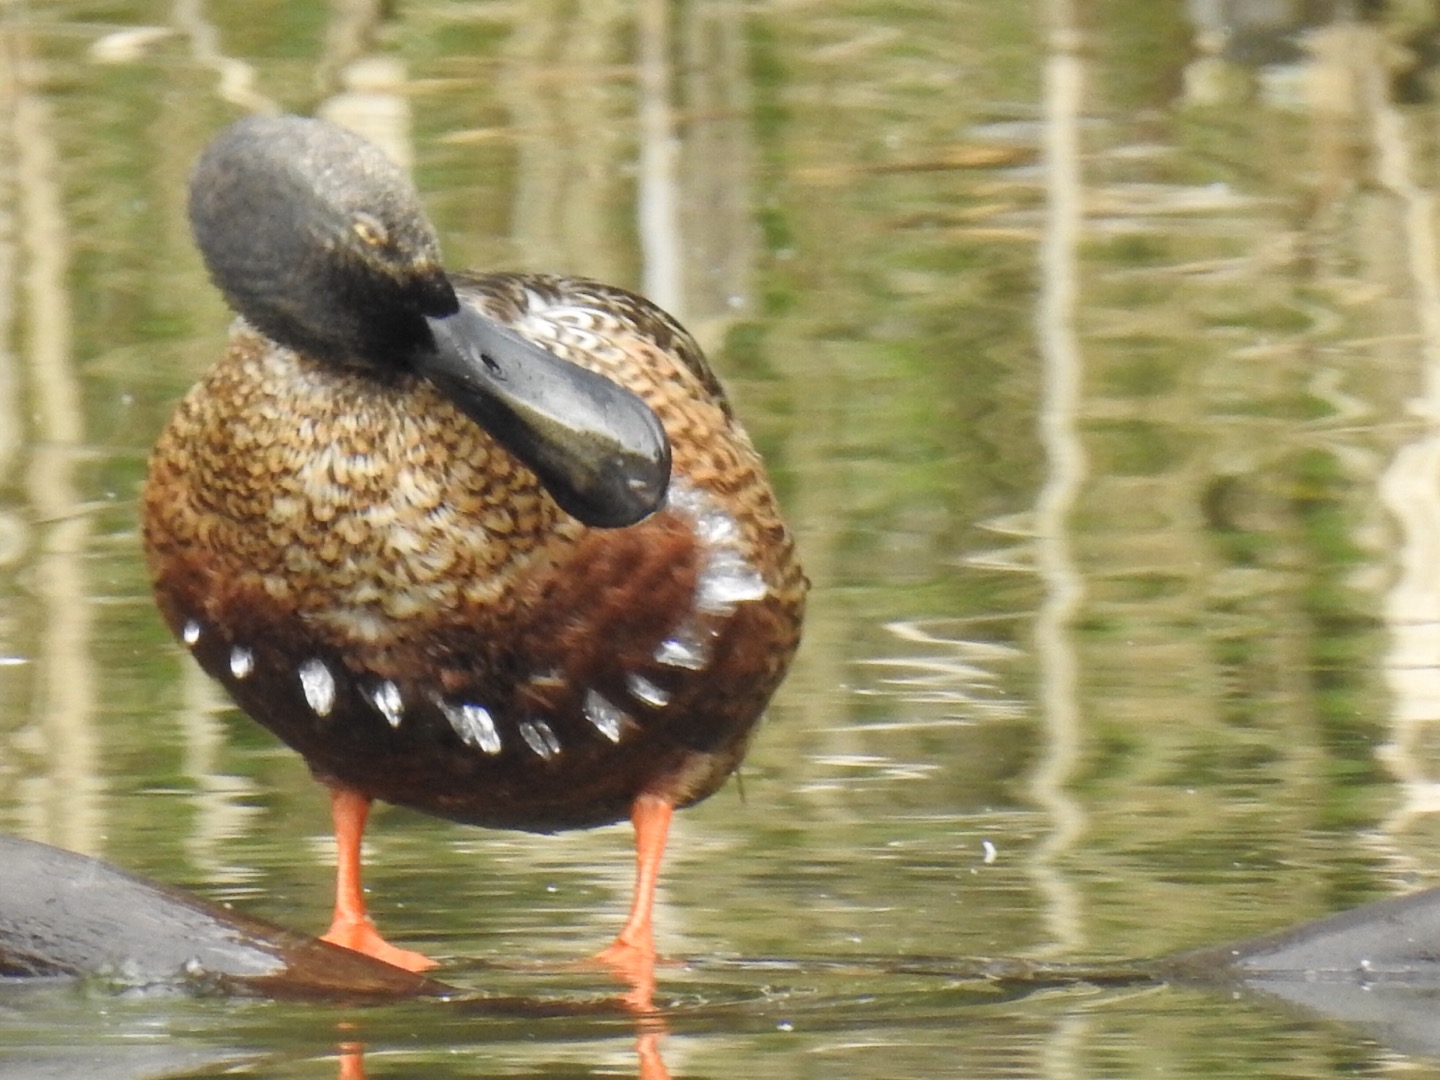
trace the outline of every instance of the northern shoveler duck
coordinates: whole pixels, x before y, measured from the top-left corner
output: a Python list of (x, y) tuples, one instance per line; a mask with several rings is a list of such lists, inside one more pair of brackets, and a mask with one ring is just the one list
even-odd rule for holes
[(143, 502), (145, 548), (159, 606), (168, 626), (244, 711), (300, 753), (330, 790), (339, 857), (335, 915), (326, 939), (417, 971), (432, 961), (382, 940), (367, 915), (360, 882), (360, 838), (374, 798), (468, 824), (548, 832), (633, 819), (639, 869), (630, 917), (605, 958), (654, 964), (650, 906), (671, 812), (711, 795), (735, 769), (797, 646), (807, 585), (761, 462), (694, 339), (672, 318), (639, 295), (593, 281), (549, 275), (446, 273), (414, 187), (376, 146), (318, 119), (247, 118), (224, 130), (202, 154), (190, 184), (190, 223), (212, 278), (239, 316), (224, 356), (184, 398), (153, 450)]

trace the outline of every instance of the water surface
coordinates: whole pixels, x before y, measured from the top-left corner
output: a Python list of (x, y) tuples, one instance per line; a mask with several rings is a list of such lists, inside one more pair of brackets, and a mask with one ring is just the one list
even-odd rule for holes
[[(188, 165), (213, 131), (246, 109), (322, 110), (362, 126), (410, 163), (453, 265), (582, 273), (648, 292), (698, 333), (767, 458), (815, 587), (804, 645), (741, 778), (679, 821), (662, 886), (658, 942), (679, 964), (662, 973), (661, 997), (677, 1011), (660, 1051), (673, 1076), (1335, 1075), (1388, 1069), (1396, 1058), (1358, 1033), (1193, 990), (1071, 988), (1019, 996), (893, 972), (896, 958), (1016, 956), (1075, 962), (1149, 956), (1252, 934), (1440, 881), (1440, 577), (1440, 259), (1435, 248), (1434, 25), (1414, 13), (1346, 23), (1344, 4), (986, 3), (980, 0), (477, 2), (225, 4), (35, 0), (0, 9), (0, 829), (85, 852), (286, 924), (319, 928), (329, 915), (330, 847), (325, 801), (297, 758), (227, 704), (164, 633), (149, 600), (135, 523), (146, 452), (176, 399), (222, 349), (228, 317), (189, 244), (182, 201)], [(209, 1000), (88, 985), (0, 996), (0, 1062), (66, 1062), (76, 1043), (141, 1074), (327, 1076), (354, 1067), (340, 1047), (363, 1042), (369, 1075), (624, 1074), (638, 1070), (634, 1025), (621, 1015), (502, 1018), (423, 1004), (368, 1009)], [(374, 910), (393, 937), (442, 957), (462, 986), (566, 1004), (603, 1002), (613, 987), (566, 965), (609, 939), (622, 919), (632, 872), (625, 828), (547, 838), (475, 830), (383, 809), (368, 839)]]

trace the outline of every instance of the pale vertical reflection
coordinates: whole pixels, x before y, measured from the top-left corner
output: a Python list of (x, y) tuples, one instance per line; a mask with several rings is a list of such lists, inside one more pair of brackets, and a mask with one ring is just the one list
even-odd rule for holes
[(66, 288), (68, 241), (63, 212), (52, 108), (42, 95), (30, 89), (44, 82), (37, 60), (28, 54), (23, 38), (11, 38), (9, 54), (16, 86), (13, 124), (15, 181), (21, 225), (23, 308), (28, 348), (22, 360), (28, 373), (36, 442), (26, 478), (27, 496), (40, 527), (34, 581), (41, 617), (36, 649), (36, 696), (29, 731), (45, 771), (25, 786), (24, 809), (29, 834), (75, 851), (98, 853), (102, 834), (99, 802), (102, 789), (94, 725), (95, 697), (91, 647), (93, 614), (83, 562), (91, 533), (91, 516), (80, 512), (74, 473), (85, 439), (81, 399), (71, 349), (71, 308)]
[(630, 234), (615, 231), (613, 207), (628, 199), (631, 182), (627, 174), (635, 150), (630, 105), (617, 85), (616, 74), (628, 58), (621, 54), (633, 14), (629, 0), (588, 0), (582, 6), (538, 0), (510, 12), (515, 24), (496, 89), (507, 103), (517, 136), (512, 237), (525, 267), (553, 272), (576, 273), (624, 285), (634, 264)]
[(683, 135), (680, 139), (679, 224), (675, 236), (683, 238), (683, 289), (686, 326), (707, 346), (718, 338), (727, 324), (743, 311), (749, 298), (757, 251), (758, 230), (754, 217), (752, 97), (746, 31), (747, 10), (739, 3), (717, 1), (690, 8), (674, 25), (671, 99), (684, 102)]
[(1382, 827), (1388, 834), (1400, 831), (1413, 817), (1440, 810), (1440, 781), (1429, 774), (1423, 748), (1426, 734), (1440, 725), (1440, 265), (1437, 261), (1435, 194), (1415, 182), (1413, 156), (1404, 122), (1387, 98), (1387, 75), (1379, 62), (1378, 42), (1373, 42), (1362, 85), (1376, 152), (1377, 180), (1400, 201), (1406, 257), (1419, 330), (1422, 390), (1410, 409), (1425, 424), (1419, 436), (1400, 448), (1380, 479), (1380, 497), (1400, 528), (1395, 581), (1383, 605), (1391, 642), (1386, 661), (1387, 680), (1393, 695), (1391, 738), (1377, 752), (1401, 783), (1401, 803)]
[[(15, 165), (13, 117), (19, 89), (15, 82), (11, 41), (4, 27), (0, 26), (0, 129), (0, 211), (0, 476), (14, 476), (25, 439), (19, 376), (16, 358), (10, 346), (15, 339), (15, 301), (18, 290), (17, 217), (15, 210)], [(19, 557), (24, 545), (24, 527), (18, 516), (0, 510), (0, 566), (8, 565)]]
[(281, 111), (275, 102), (255, 90), (256, 71), (252, 64), (226, 55), (222, 52), (219, 32), (205, 14), (206, 8), (203, 0), (177, 0), (172, 10), (172, 17), (177, 27), (188, 37), (193, 57), (198, 63), (215, 71), (218, 76), (217, 92), (220, 97), (249, 111), (275, 113)]
[(317, 116), (354, 131), (378, 145), (407, 172), (413, 170), (414, 156), (409, 78), (405, 63), (397, 57), (365, 53), (384, 21), (384, 10), (379, 0), (332, 0), (332, 18), (325, 37), (325, 50), (318, 67), (324, 88), (334, 90), (316, 109)]
[(642, 290), (652, 301), (684, 321), (684, 283), (677, 194), (679, 150), (671, 101), (672, 79), (670, 56), (670, 0), (641, 0), (639, 11), (639, 101), (640, 143), (638, 217), (641, 250), (643, 258)]
[(187, 655), (181, 670), (182, 707), (179, 722), (182, 735), (181, 771), (194, 783), (196, 793), (190, 801), (196, 813), (184, 840), (185, 856), (210, 884), (237, 884), (254, 878), (254, 869), (228, 861), (224, 853), (231, 848), (229, 842), (248, 833), (252, 823), (264, 810), (245, 801), (254, 798), (258, 787), (248, 778), (223, 772), (221, 758), (227, 743), (225, 731), (215, 714), (230, 704), (222, 691)]
[(1077, 250), (1081, 226), (1081, 185), (1078, 116), (1083, 74), (1072, 10), (1067, 0), (1055, 0), (1050, 7), (1050, 47), (1045, 69), (1043, 142), (1046, 208), (1040, 251), (1040, 293), (1037, 312), (1037, 338), (1043, 365), (1043, 391), (1038, 428), (1047, 463), (1047, 477), (1036, 506), (1037, 565), (1046, 593), (1036, 619), (1035, 645), (1040, 675), (1040, 704), (1045, 727), (1045, 746), (1030, 781), (1031, 798), (1050, 816), (1051, 828), (1038, 849), (1031, 869), (1045, 900), (1045, 915), (1052, 947), (1073, 952), (1083, 942), (1076, 892), (1056, 865), (1057, 858), (1072, 847), (1085, 826), (1082, 808), (1065, 792), (1078, 758), (1079, 720), (1075, 649), (1069, 633), (1084, 590), (1071, 553), (1069, 520), (1087, 469), (1076, 423), (1081, 397), (1082, 360), (1075, 334)]
[(329, 0), (330, 16), (324, 37), (322, 52), (315, 65), (316, 89), (322, 93), (331, 93), (351, 80), (357, 68), (363, 71), (363, 61), (374, 45), (377, 33), (387, 17), (386, 10), (390, 5), (384, 0)]
[[(15, 330), (19, 264), (17, 245), (18, 218), (15, 192), (14, 113), (19, 90), (13, 77), (12, 42), (7, 31), (5, 11), (0, 8), (0, 477), (13, 477), (21, 466), (25, 435), (18, 361), (10, 345), (16, 340)], [(10, 686), (22, 687), (29, 671), (17, 670), (25, 663), (18, 639), (23, 632), (23, 617), (16, 611), (0, 611), (0, 662), (8, 669), (0, 672), (0, 692), (14, 702), (20, 696), (8, 693)], [(8, 573), (24, 556), (28, 540), (23, 514), (0, 508), (0, 569)], [(0, 716), (0, 801), (12, 805), (11, 786), (23, 777), (24, 769), (6, 733), (22, 721), (18, 716)]]
[(317, 109), (316, 115), (360, 134), (381, 147), (398, 164), (408, 172), (413, 168), (414, 159), (411, 105), (405, 91), (408, 79), (404, 63), (396, 58), (375, 56), (354, 59), (337, 70), (340, 91), (324, 101)]

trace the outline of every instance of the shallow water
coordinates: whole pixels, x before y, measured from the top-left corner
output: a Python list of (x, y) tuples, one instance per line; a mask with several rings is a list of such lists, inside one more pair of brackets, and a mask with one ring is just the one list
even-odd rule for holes
[[(135, 522), (146, 451), (174, 402), (223, 346), (227, 317), (188, 243), (182, 196), (188, 166), (209, 135), (243, 108), (327, 109), (361, 124), (410, 160), (452, 264), (582, 273), (647, 291), (698, 332), (770, 464), (815, 587), (804, 646), (741, 778), (679, 821), (662, 885), (659, 946), (679, 962), (660, 976), (673, 1017), (658, 1048), (672, 1076), (1341, 1075), (1412, 1064), (1355, 1031), (1192, 990), (1068, 988), (1022, 995), (894, 971), (895, 958), (1013, 956), (1075, 961), (1149, 956), (1252, 934), (1440, 881), (1440, 556), (1440, 256), (1435, 252), (1434, 25), (1402, 5), (1377, 23), (1345, 23), (1329, 4), (986, 3), (981, 0), (411, 2), (380, 18), (366, 2), (224, 4), (34, 0), (0, 7), (0, 829), (89, 853), (290, 925), (319, 928), (328, 916), (330, 850), (325, 802), (298, 759), (230, 707), (168, 639), (149, 602)], [(125, 1074), (335, 1076), (344, 1044), (363, 1043), (369, 1075), (633, 1074), (636, 1030), (622, 1014), (484, 1016), (431, 1003), (365, 1009), (200, 999), (102, 986), (7, 990), (0, 997), (0, 1065), (71, 1075), (77, 1046)], [(374, 910), (394, 938), (448, 959), (447, 977), (494, 994), (600, 1007), (614, 987), (567, 964), (608, 940), (622, 917), (632, 873), (627, 829), (544, 837), (484, 832), (383, 809), (368, 840)]]

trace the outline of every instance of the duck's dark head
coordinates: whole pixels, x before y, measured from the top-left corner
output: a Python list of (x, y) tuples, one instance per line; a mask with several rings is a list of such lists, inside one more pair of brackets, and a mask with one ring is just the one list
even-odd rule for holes
[(349, 131), (323, 121), (293, 116), (243, 118), (226, 129), (205, 149), (191, 177), (189, 210), (192, 228), (212, 279), (236, 311), (271, 339), (315, 357), (337, 363), (381, 366), (404, 364), (410, 353), (430, 340), (425, 317), (445, 317), (458, 310), (458, 301), (441, 265), (438, 242), (409, 179), (377, 146)]

